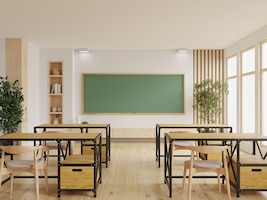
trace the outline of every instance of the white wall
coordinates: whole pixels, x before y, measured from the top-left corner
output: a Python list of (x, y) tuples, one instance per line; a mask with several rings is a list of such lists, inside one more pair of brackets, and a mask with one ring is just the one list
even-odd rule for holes
[(228, 47), (224, 50), (224, 53), (225, 57), (231, 56), (231, 55), (239, 52), (240, 51), (252, 46), (252, 45), (256, 45), (260, 43), (260, 41), (267, 39), (267, 26), (264, 26), (264, 27), (252, 34), (251, 34)]
[(126, 114), (122, 115), (114, 114), (107, 115), (105, 114), (83, 115), (81, 120), (85, 120), (91, 123), (110, 123), (112, 128), (155, 128), (156, 123), (192, 123), (193, 121), (193, 73), (193, 52), (191, 51), (186, 54), (178, 54), (176, 50), (91, 50), (89, 54), (74, 52), (74, 88), (73, 101), (74, 115), (73, 122), (77, 122), (77, 118), (82, 114), (82, 92), (81, 81), (82, 73), (124, 73), (163, 74), (168, 74), (172, 73), (177, 74), (185, 74), (185, 103), (186, 105), (185, 114), (173, 115), (167, 115), (159, 114), (155, 115), (137, 114)]
[[(185, 114), (173, 115), (163, 115), (159, 114), (155, 115), (138, 114), (120, 115), (83, 115), (81, 120), (86, 120), (90, 123), (110, 123), (112, 128), (145, 128), (154, 129), (157, 123), (193, 123), (193, 110), (192, 106), (193, 102), (193, 52), (191, 51), (187, 54), (179, 54), (174, 50), (93, 50), (88, 54), (80, 54), (71, 49), (39, 48), (33, 44), (28, 43), (28, 89), (29, 87), (28, 100), (29, 104), (28, 109), (28, 126), (29, 132), (33, 131), (33, 126), (48, 122), (48, 71), (48, 61), (63, 61), (64, 65), (64, 78), (63, 82), (64, 92), (63, 104), (64, 118), (64, 123), (77, 123), (77, 117), (81, 115), (82, 91), (81, 84), (82, 73), (133, 73), (156, 74), (168, 74), (172, 73), (185, 75), (185, 103), (186, 105)], [(5, 69), (4, 59), (5, 45), (4, 40), (0, 39), (0, 44), (1, 72)]]
[(72, 108), (73, 102), (72, 103), (73, 95), (73, 57), (72, 49), (68, 48), (40, 48), (40, 58), (39, 63), (40, 67), (39, 76), (39, 80), (40, 102), (39, 100), (40, 110), (39, 115), (40, 119), (38, 124), (48, 123), (48, 108), (49, 100), (48, 96), (49, 92), (48, 83), (48, 61), (63, 61), (64, 72), (63, 85), (63, 93), (64, 91), (63, 100), (63, 107), (62, 109), (64, 113), (63, 118), (63, 123), (72, 123), (73, 119), (73, 106)]
[(41, 91), (39, 90), (40, 86), (39, 78), (40, 74), (39, 59), (39, 48), (35, 45), (31, 43), (28, 43), (28, 104), (27, 108), (28, 118), (28, 131), (31, 132), (33, 131), (33, 127), (39, 124), (40, 116), (40, 107), (41, 107), (39, 102), (40, 96)]

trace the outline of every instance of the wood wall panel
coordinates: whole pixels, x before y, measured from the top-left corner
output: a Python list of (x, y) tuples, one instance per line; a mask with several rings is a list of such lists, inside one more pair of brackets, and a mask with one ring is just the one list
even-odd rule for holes
[(28, 93), (27, 95), (28, 87), (28, 76), (27, 78), (28, 70), (28, 52), (27, 41), (23, 39), (19, 38), (9, 38), (7, 39), (6, 40), (6, 76), (12, 81), (19, 80), (21, 87), (23, 88), (22, 91), (24, 98), (24, 103), (23, 103), (25, 111), (23, 117), (23, 123), (22, 123), (20, 128), (22, 132), (27, 132), (27, 113)]
[[(197, 84), (204, 80), (209, 79), (211, 79), (215, 81), (224, 81), (224, 61), (223, 63), (224, 57), (223, 59), (224, 54), (223, 50), (219, 49), (203, 49), (205, 50), (200, 49), (200, 50), (196, 49), (195, 51), (194, 49), (194, 84)], [(198, 112), (194, 110), (194, 121), (195, 123), (199, 123), (203, 122), (199, 118)], [(216, 119), (216, 123), (223, 123), (223, 113)]]

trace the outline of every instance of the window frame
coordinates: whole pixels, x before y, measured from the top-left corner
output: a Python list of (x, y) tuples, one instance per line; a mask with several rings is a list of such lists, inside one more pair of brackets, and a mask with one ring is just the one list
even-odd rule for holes
[[(255, 76), (255, 81), (254, 94), (255, 98), (254, 113), (256, 119), (257, 108), (256, 104), (257, 100), (256, 93), (257, 95), (256, 86), (257, 88), (256, 79), (256, 68), (257, 68), (256, 64), (256, 60), (257, 54), (256, 47), (257, 46), (253, 45), (249, 47), (244, 49), (240, 52), (240, 66), (239, 64), (240, 71), (240, 75), (239, 79), (240, 83), (240, 130), (242, 133), (244, 132), (243, 129), (244, 128), (243, 123), (244, 118), (243, 111), (244, 113), (243, 108), (244, 103), (243, 96), (243, 88), (244, 84), (243, 82), (243, 78), (248, 76), (253, 75)], [(247, 72), (243, 73), (243, 53), (244, 53), (251, 50), (252, 49), (254, 49), (254, 71)], [(257, 128), (256, 127), (256, 120), (255, 118), (254, 128), (254, 132), (252, 133), (255, 133)]]

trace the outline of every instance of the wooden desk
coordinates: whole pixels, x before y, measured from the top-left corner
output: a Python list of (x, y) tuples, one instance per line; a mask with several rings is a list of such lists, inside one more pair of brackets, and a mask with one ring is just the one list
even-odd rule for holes
[(39, 128), (40, 129), (44, 132), (48, 130), (46, 129), (80, 129), (80, 132), (83, 133), (85, 129), (85, 131), (87, 134), (89, 129), (104, 129), (106, 133), (106, 144), (102, 144), (102, 145), (106, 145), (106, 150), (105, 154), (106, 158), (105, 161), (106, 167), (108, 167), (108, 163), (110, 160), (110, 154), (111, 156), (110, 149), (110, 124), (42, 124), (34, 127), (34, 132), (37, 133)]
[(96, 191), (98, 186), (102, 181), (102, 164), (101, 160), (102, 134), (100, 133), (94, 133), (88, 134), (80, 133), (74, 134), (66, 133), (54, 132), (50, 132), (48, 133), (37, 133), (39, 134), (31, 133), (14, 133), (1, 136), (0, 135), (0, 140), (4, 140), (19, 141), (37, 141), (41, 140), (52, 141), (56, 141), (58, 145), (57, 161), (58, 163), (58, 173), (56, 177), (58, 180), (58, 197), (60, 197), (60, 193), (62, 190), (60, 186), (60, 167), (61, 163), (60, 156), (60, 141), (64, 140), (71, 141), (79, 141), (83, 140), (88, 141), (93, 141), (95, 150), (94, 157), (94, 166), (95, 174), (99, 174), (99, 175), (98, 179), (94, 180), (94, 188), (90, 189), (94, 192), (94, 196), (96, 197)]
[[(257, 146), (262, 158), (265, 159), (266, 155), (263, 156), (258, 145), (258, 141), (267, 141), (267, 137), (257, 134), (253, 134), (231, 133), (165, 133), (164, 140), (164, 149), (165, 153), (164, 160), (164, 180), (167, 185), (169, 189), (169, 196), (172, 197), (172, 178), (179, 178), (172, 175), (172, 160), (173, 142), (178, 140), (181, 141), (189, 141), (187, 140), (196, 141), (204, 140), (209, 141), (222, 141), (223, 145), (228, 141), (234, 142), (234, 146), (231, 151), (232, 152), (228, 151), (229, 160), (229, 168), (234, 166), (231, 161), (234, 154), (236, 154), (236, 158), (237, 168), (235, 176), (236, 178), (236, 183), (235, 188), (237, 193), (237, 197), (239, 197), (241, 191), (245, 191), (245, 189), (240, 190), (240, 164), (241, 166), (240, 159), (240, 143), (243, 141), (251, 141), (255, 144), (257, 144)], [(252, 154), (255, 154), (255, 145), (253, 146)]]
[(229, 129), (228, 133), (229, 132), (232, 132), (232, 127), (230, 126), (225, 125), (221, 124), (156, 124), (156, 159), (158, 162), (158, 166), (160, 169), (160, 157), (164, 155), (161, 155), (160, 144), (160, 140), (161, 130), (164, 129), (196, 129), (196, 131), (201, 132), (201, 129), (210, 128), (215, 129), (219, 129), (219, 132), (224, 132), (225, 129)]

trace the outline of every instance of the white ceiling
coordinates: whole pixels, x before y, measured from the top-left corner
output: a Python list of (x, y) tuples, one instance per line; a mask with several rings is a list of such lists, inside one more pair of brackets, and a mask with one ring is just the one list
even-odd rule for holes
[(0, 38), (24, 38), (40, 47), (65, 48), (72, 48), (87, 47), (91, 49), (174, 49), (185, 47), (192, 49), (223, 49), (252, 33), (267, 25), (267, 0), (0, 0)]

